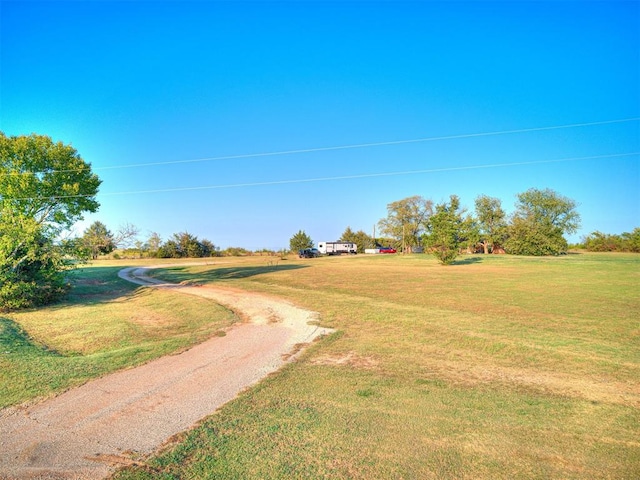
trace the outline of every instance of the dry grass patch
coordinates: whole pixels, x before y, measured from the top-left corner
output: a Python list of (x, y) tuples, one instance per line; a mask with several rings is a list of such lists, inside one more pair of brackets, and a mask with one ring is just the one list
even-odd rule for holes
[(353, 351), (342, 354), (326, 355), (320, 355), (310, 360), (311, 365), (343, 366), (347, 366), (360, 369), (374, 369), (379, 366), (379, 362), (372, 356), (362, 356)]

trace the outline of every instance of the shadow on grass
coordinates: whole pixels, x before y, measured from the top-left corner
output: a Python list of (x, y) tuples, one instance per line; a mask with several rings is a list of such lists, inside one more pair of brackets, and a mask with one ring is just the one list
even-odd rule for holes
[[(62, 300), (47, 307), (54, 310), (66, 308), (71, 305), (92, 305), (109, 302), (126, 300), (137, 295), (145, 294), (147, 288), (129, 282), (119, 277), (117, 273), (128, 265), (124, 264), (120, 266), (98, 267), (88, 266), (69, 272), (69, 279), (72, 284), (71, 292)], [(207, 271), (194, 273), (189, 271), (190, 265), (152, 269), (150, 275), (172, 283), (190, 282), (203, 283), (246, 278), (269, 273), (307, 268), (303, 265), (276, 265), (216, 268)]]
[(72, 286), (71, 290), (66, 298), (57, 304), (51, 305), (52, 308), (63, 307), (71, 305), (82, 304), (93, 304), (111, 301), (124, 297), (128, 297), (136, 294), (140, 287), (132, 283), (125, 281), (118, 276), (118, 272), (124, 267), (84, 267), (70, 272), (69, 276)]
[(461, 260), (457, 260), (452, 263), (452, 265), (469, 265), (473, 264), (482, 263), (482, 258), (477, 256), (475, 256), (471, 257), (465, 258)]
[(42, 356), (61, 356), (58, 352), (45, 346), (35, 343), (23, 329), (18, 324), (11, 320), (0, 317), (0, 354), (13, 354), (17, 353), (21, 355)]
[(185, 281), (189, 281), (199, 283), (210, 283), (227, 280), (242, 279), (270, 273), (308, 268), (306, 265), (293, 264), (289, 265), (246, 266), (244, 267), (213, 268), (207, 271), (195, 273), (189, 271), (189, 266), (172, 267), (159, 269), (155, 271), (150, 272), (152, 276), (171, 282), (178, 283)]

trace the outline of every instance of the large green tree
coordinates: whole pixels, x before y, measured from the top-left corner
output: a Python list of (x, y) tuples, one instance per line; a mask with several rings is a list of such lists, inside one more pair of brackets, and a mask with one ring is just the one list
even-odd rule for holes
[(314, 243), (310, 236), (306, 234), (303, 230), (300, 230), (290, 238), (290, 250), (294, 252), (308, 248), (312, 248), (314, 245)]
[(394, 246), (397, 248), (405, 248), (409, 251), (412, 246), (417, 246), (422, 244), (422, 236), (425, 231), (428, 224), (429, 218), (433, 211), (433, 202), (420, 196), (414, 196), (393, 202), (387, 205), (387, 217), (380, 220), (378, 224), (381, 235), (394, 239)]
[(99, 206), (95, 198), (101, 181), (73, 147), (54, 141), (48, 136), (33, 134), (26, 136), (7, 136), (0, 131), (0, 239), (0, 308), (8, 309), (45, 304), (59, 298), (66, 290), (64, 271), (67, 265), (64, 254), (55, 240), (66, 229), (82, 218), (84, 212), (95, 212)]
[(557, 255), (568, 251), (568, 244), (563, 235), (576, 232), (580, 224), (580, 218), (575, 201), (561, 195), (550, 189), (530, 189), (517, 196), (516, 210), (513, 215), (508, 230), (508, 238), (505, 244), (505, 249), (508, 253), (524, 255)]

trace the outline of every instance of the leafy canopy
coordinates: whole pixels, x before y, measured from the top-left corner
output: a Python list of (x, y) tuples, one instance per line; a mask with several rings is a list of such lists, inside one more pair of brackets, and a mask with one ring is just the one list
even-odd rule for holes
[(475, 207), (479, 238), (479, 244), (482, 245), (485, 254), (492, 250), (498, 246), (502, 246), (507, 237), (507, 225), (506, 214), (502, 208), (500, 199), (483, 195), (479, 195), (475, 201)]
[(408, 247), (421, 245), (421, 237), (427, 227), (429, 218), (433, 211), (433, 202), (430, 200), (417, 195), (387, 204), (387, 217), (380, 220), (378, 224), (381, 235), (393, 238), (396, 247), (400, 247), (403, 241)]
[(564, 236), (566, 234), (575, 233), (580, 225), (580, 218), (575, 201), (561, 195), (550, 189), (530, 189), (518, 195), (515, 212), (508, 230), (509, 237), (505, 244), (505, 248), (508, 253), (524, 255), (557, 255), (568, 251), (568, 244)]
[(624, 232), (620, 235), (614, 234), (607, 234), (597, 231), (593, 232), (583, 239), (584, 246), (588, 251), (599, 252), (611, 252), (615, 251), (624, 252), (631, 252), (640, 253), (640, 227), (636, 227), (632, 232)]
[(68, 267), (64, 250), (55, 241), (60, 233), (82, 218), (83, 213), (96, 211), (99, 205), (95, 198), (101, 181), (73, 148), (60, 142), (54, 143), (50, 137), (35, 134), (9, 137), (0, 131), (0, 309), (10, 309), (41, 305), (55, 300), (65, 293), (68, 288), (62, 272)]
[(90, 253), (92, 259), (96, 259), (101, 254), (107, 254), (113, 251), (116, 247), (113, 235), (102, 222), (96, 221), (89, 227), (85, 231), (82, 238), (83, 245)]
[(290, 250), (296, 252), (308, 248), (312, 248), (314, 245), (314, 243), (310, 236), (306, 234), (303, 230), (300, 230), (290, 238)]
[(69, 227), (82, 218), (83, 212), (96, 212), (100, 204), (95, 199), (101, 181), (91, 170), (90, 165), (83, 160), (75, 149), (60, 142), (54, 143), (50, 137), (34, 134), (27, 136), (8, 137), (0, 131), (0, 208), (3, 216), (31, 218), (38, 225), (57, 232)]
[(449, 201), (436, 205), (435, 213), (429, 217), (428, 232), (426, 239), (426, 245), (443, 265), (448, 265), (454, 262), (459, 253), (461, 246), (465, 245), (470, 237), (473, 236), (474, 226), (471, 217), (465, 215), (465, 210), (461, 207), (459, 198), (455, 195), (451, 195)]

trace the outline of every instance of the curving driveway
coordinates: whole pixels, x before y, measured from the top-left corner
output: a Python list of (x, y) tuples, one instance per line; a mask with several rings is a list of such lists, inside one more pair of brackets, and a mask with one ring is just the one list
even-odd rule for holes
[(242, 390), (254, 384), (295, 356), (301, 344), (306, 344), (332, 331), (314, 325), (315, 314), (284, 301), (252, 293), (224, 288), (184, 286), (164, 283), (148, 277), (145, 268), (126, 268), (118, 274), (126, 280), (152, 288), (174, 289), (182, 293), (209, 298), (233, 310), (244, 318), (244, 322), (229, 329), (224, 337), (215, 337), (180, 354), (163, 357), (136, 368), (120, 371), (92, 381), (36, 405), (15, 407), (0, 411), (0, 479), (97, 479), (109, 476), (118, 466), (131, 463), (136, 456), (153, 452), (173, 435), (186, 430), (236, 396)]

